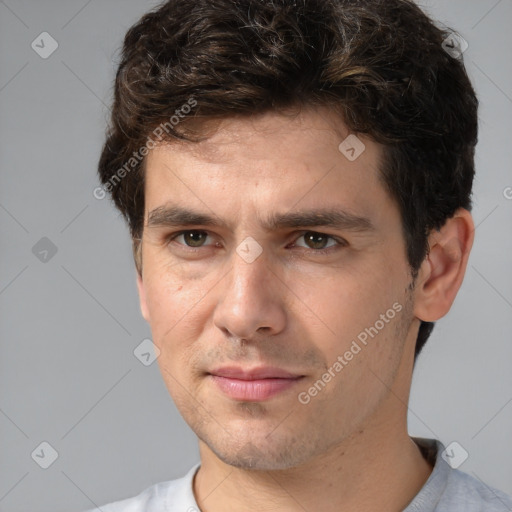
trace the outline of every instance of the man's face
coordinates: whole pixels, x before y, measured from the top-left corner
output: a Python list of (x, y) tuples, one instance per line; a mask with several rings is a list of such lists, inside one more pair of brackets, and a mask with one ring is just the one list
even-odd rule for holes
[[(158, 360), (165, 383), (183, 417), (198, 436), (220, 459), (235, 466), (265, 469), (281, 469), (295, 466), (322, 454), (352, 436), (377, 428), (390, 428), (404, 420), (417, 323), (414, 318), (410, 276), (399, 211), (377, 177), (382, 148), (371, 140), (359, 137), (367, 148), (352, 162), (338, 147), (350, 133), (329, 110), (304, 111), (296, 118), (270, 113), (253, 119), (226, 119), (215, 134), (204, 142), (162, 146), (151, 151), (146, 160), (145, 223), (142, 246), (143, 273), (138, 282), (143, 315), (150, 324), (154, 341), (161, 353)], [(326, 215), (305, 219), (318, 212), (345, 212), (334, 225)]]

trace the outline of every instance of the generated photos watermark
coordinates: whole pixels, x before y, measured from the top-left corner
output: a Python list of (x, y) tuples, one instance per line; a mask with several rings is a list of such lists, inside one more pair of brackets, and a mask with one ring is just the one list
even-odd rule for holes
[(197, 106), (197, 101), (194, 97), (190, 97), (185, 104), (175, 111), (175, 115), (171, 116), (168, 121), (161, 123), (158, 127), (153, 130), (152, 135), (148, 136), (145, 144), (135, 151), (125, 164), (117, 170), (115, 174), (105, 184), (94, 189), (93, 194), (96, 199), (101, 200), (105, 198), (113, 189), (124, 178), (140, 164), (148, 154), (150, 150), (154, 149), (157, 145), (164, 137), (164, 133), (170, 135), (175, 127)]
[(324, 389), (329, 382), (333, 379), (367, 346), (369, 341), (377, 336), (396, 315), (402, 311), (403, 307), (400, 303), (396, 302), (387, 310), (385, 314), (381, 314), (378, 320), (371, 326), (366, 328), (357, 335), (357, 340), (353, 340), (349, 349), (345, 351), (343, 355), (339, 355), (334, 362), (308, 390), (300, 392), (297, 397), (301, 404), (306, 405)]

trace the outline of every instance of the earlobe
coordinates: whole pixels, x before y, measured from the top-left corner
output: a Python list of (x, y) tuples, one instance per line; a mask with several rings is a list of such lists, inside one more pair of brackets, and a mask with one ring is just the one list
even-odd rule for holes
[(428, 322), (435, 322), (448, 313), (462, 284), (474, 238), (474, 224), (470, 212), (464, 209), (459, 209), (452, 218), (448, 219), (443, 227), (438, 231), (433, 231), (429, 238), (429, 253), (423, 262), (419, 272), (415, 292), (415, 316), (421, 320)]
[(143, 281), (141, 274), (137, 272), (137, 286), (138, 290), (141, 313), (144, 319), (149, 323), (149, 314), (146, 300), (146, 296), (145, 289)]

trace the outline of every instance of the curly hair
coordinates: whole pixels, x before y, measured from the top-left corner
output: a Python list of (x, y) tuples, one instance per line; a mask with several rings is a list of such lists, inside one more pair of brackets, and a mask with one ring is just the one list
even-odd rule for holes
[[(140, 243), (144, 222), (144, 160), (154, 136), (167, 142), (182, 140), (197, 141), (189, 127), (207, 120), (277, 111), (299, 106), (328, 106), (337, 112), (352, 132), (365, 134), (385, 146), (380, 175), (383, 185), (399, 206), (409, 265), (414, 279), (422, 262), (429, 251), (428, 236), (433, 229), (440, 229), (459, 207), (471, 210), (471, 194), (474, 175), (474, 154), (478, 131), (478, 102), (461, 57), (454, 58), (442, 46), (452, 31), (436, 25), (412, 0), (169, 0), (145, 15), (127, 32), (116, 77), (111, 121), (98, 168), (101, 182), (129, 224), (137, 269), (141, 273)], [(421, 321), (414, 356), (419, 354), (435, 324)]]

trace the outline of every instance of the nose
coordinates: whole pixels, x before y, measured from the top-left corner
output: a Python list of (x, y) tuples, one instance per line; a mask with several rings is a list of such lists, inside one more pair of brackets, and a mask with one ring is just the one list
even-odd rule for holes
[(226, 336), (232, 339), (245, 339), (249, 340), (262, 335), (269, 336), (277, 334), (285, 328), (286, 322), (286, 313), (284, 302), (284, 285), (276, 276), (275, 270), (272, 269), (264, 252), (254, 261), (248, 262), (234, 252), (232, 259), (232, 269), (222, 281), (223, 286), (219, 288), (219, 301), (215, 309), (213, 320), (216, 327), (222, 330)]

